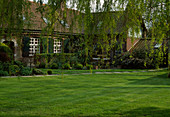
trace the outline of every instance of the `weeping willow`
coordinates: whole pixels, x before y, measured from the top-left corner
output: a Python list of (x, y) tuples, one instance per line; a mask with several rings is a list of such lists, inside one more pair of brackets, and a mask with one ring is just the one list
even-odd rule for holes
[[(24, 28), (29, 27), (30, 23), (30, 18), (31, 14), (29, 14), (28, 10), (30, 6), (30, 3), (25, 0), (1, 0), (0, 3), (0, 35), (1, 39), (3, 38), (7, 40), (9, 40), (13, 37), (20, 37), (22, 34)], [(19, 43), (21, 42), (18, 38), (17, 42)], [(25, 25), (24, 20), (28, 22)]]
[[(83, 45), (84, 49), (82, 54), (84, 58), (84, 64), (88, 63), (88, 57), (91, 57), (99, 53), (102, 55), (106, 55), (106, 57), (110, 57), (111, 51), (116, 48), (123, 52), (123, 46), (122, 46), (128, 37), (128, 31), (131, 30), (131, 39), (132, 43), (134, 42), (136, 33), (140, 33), (140, 30), (142, 30), (142, 36), (145, 40), (147, 46), (147, 38), (151, 39), (151, 43), (149, 48), (151, 49), (151, 53), (149, 55), (146, 53), (147, 56), (151, 56), (156, 53), (158, 60), (162, 56), (163, 52), (168, 48), (168, 53), (170, 53), (170, 48), (169, 50), (170, 44), (169, 40), (168, 41), (169, 45), (162, 48), (159, 52), (155, 53), (152, 46), (155, 42), (159, 44), (163, 43), (164, 39), (169, 39), (169, 4), (169, 0), (102, 0), (49, 0), (44, 6), (44, 0), (35, 0), (38, 4), (38, 12), (40, 12), (43, 19), (44, 15), (49, 21), (46, 27), (42, 27), (48, 40), (50, 38), (58, 37), (59, 34), (54, 32), (58, 27), (58, 23), (63, 19), (67, 19), (68, 15), (66, 5), (68, 2), (70, 8), (75, 8), (78, 13), (74, 15), (74, 19), (69, 25), (69, 33), (74, 33), (74, 29), (78, 32), (81, 45)], [(31, 14), (25, 10), (29, 8), (26, 0), (0, 0), (0, 11), (1, 15), (0, 22), (1, 30), (0, 35), (3, 36), (5, 32), (9, 37), (14, 34), (18, 35), (23, 28), (24, 24), (22, 20), (23, 13), (29, 18)], [(168, 56), (168, 63), (170, 67), (170, 54)], [(141, 27), (141, 24), (145, 24), (145, 26)], [(95, 52), (94, 48), (98, 48)], [(48, 54), (48, 48), (47, 51)]]

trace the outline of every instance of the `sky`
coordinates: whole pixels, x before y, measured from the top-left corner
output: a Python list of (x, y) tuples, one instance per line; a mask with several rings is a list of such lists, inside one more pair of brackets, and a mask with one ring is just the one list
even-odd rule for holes
[[(90, 1), (95, 1), (91, 3), (91, 12), (96, 12), (96, 3), (95, 5), (96, 1), (97, 0), (92, 0)], [(67, 0), (68, 2), (66, 4), (68, 9), (69, 8), (77, 10), (76, 8), (76, 4), (74, 7), (70, 7), (72, 6), (72, 1), (74, 0)], [(112, 6), (112, 10), (110, 11), (119, 11), (123, 9), (121, 8), (122, 9), (118, 8), (119, 6), (118, 1), (116, 1), (115, 6), (116, 7)], [(100, 3), (101, 5), (99, 9), (102, 9), (102, 6), (104, 2), (104, 0), (100, 0)], [(47, 0), (43, 0), (44, 3), (47, 3), (49, 1)], [(126, 6), (126, 4), (124, 4), (123, 10), (125, 10)], [(31, 0), (29, 1), (33, 1), (35, 0)], [(114, 3), (114, 0), (113, 1)]]
[[(71, 7), (70, 2), (72, 0), (68, 0), (67, 5), (69, 9)], [(94, 7), (96, 6), (93, 2), (92, 7), (92, 8), (96, 8)], [(101, 2), (101, 6), (104, 2), (104, 0), (100, 0)], [(46, 2), (47, 4), (48, 0), (43, 0), (45, 4)], [(29, 1), (33, 1), (35, 0), (31, 0)], [(77, 8), (72, 8), (75, 9)]]

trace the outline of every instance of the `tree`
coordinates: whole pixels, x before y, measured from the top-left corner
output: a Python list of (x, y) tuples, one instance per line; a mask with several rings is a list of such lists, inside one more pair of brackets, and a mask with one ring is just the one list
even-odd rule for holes
[(25, 26), (24, 21), (25, 20), (29, 21), (30, 14), (28, 12), (29, 6), (29, 2), (26, 1), (28, 0), (1, 0), (0, 3), (0, 37), (7, 39), (8, 39), (12, 36), (20, 36), (21, 32), (22, 34), (23, 28)]

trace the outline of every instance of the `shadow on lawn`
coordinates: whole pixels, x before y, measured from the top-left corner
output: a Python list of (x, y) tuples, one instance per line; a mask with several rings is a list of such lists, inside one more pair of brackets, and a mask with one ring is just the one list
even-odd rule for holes
[(144, 108), (139, 108), (132, 110), (126, 112), (122, 114), (123, 117), (125, 116), (128, 117), (126, 116), (131, 117), (146, 117), (144, 116), (153, 117), (169, 117), (170, 115), (170, 109), (165, 109), (154, 107), (142, 107)]
[(165, 73), (166, 74), (156, 75), (148, 78), (140, 79), (129, 79), (127, 80), (132, 81), (128, 84), (139, 85), (170, 85), (170, 80), (168, 77), (167, 79), (167, 74)]
[(119, 112), (119, 110), (106, 111), (102, 113), (94, 114), (87, 113), (82, 115), (78, 115), (78, 114), (73, 115), (69, 114), (61, 115), (61, 117), (147, 117), (145, 116), (150, 117), (169, 117), (170, 115), (170, 109), (163, 109), (155, 107), (142, 107), (144, 108), (139, 108), (135, 109), (125, 112)]

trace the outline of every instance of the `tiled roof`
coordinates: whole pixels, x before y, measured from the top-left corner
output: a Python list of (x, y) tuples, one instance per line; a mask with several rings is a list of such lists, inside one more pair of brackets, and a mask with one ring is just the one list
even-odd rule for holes
[[(60, 10), (59, 12), (58, 10), (59, 15), (59, 19), (62, 20), (66, 20), (65, 22), (67, 22), (67, 23), (70, 28), (64, 26), (64, 24), (63, 26), (59, 20), (57, 21), (56, 22), (55, 27), (55, 31), (58, 32), (67, 33), (71, 31), (74, 33), (82, 33), (82, 29), (78, 26), (78, 22), (74, 19), (76, 19), (75, 17), (80, 14), (78, 11), (70, 9), (67, 8), (65, 11)], [(40, 31), (44, 29), (46, 26), (47, 28), (47, 23), (44, 21), (45, 15), (42, 17), (41, 13), (37, 11), (38, 5), (38, 3), (32, 2), (31, 3), (29, 12), (31, 15), (31, 25), (29, 27), (27, 26), (24, 27), (24, 29), (31, 30), (40, 30)], [(63, 16), (63, 12), (66, 12), (66, 18), (64, 19)], [(47, 5), (45, 8), (46, 9), (48, 9)], [(72, 25), (72, 30), (70, 30), (70, 29)]]
[[(110, 12), (104, 13), (106, 12), (93, 13), (94, 21), (93, 26), (94, 24), (93, 29), (93, 30), (96, 34), (96, 32), (98, 33), (102, 32), (100, 31), (103, 30), (104, 27), (104, 29), (106, 28), (107, 33), (122, 33), (127, 31), (127, 28), (125, 27), (126, 21), (124, 14), (124, 12), (123, 11), (119, 12), (121, 11), (112, 11), (114, 12)], [(106, 24), (103, 25), (105, 26), (101, 28), (101, 30), (100, 29), (98, 26), (100, 23), (101, 22)]]

